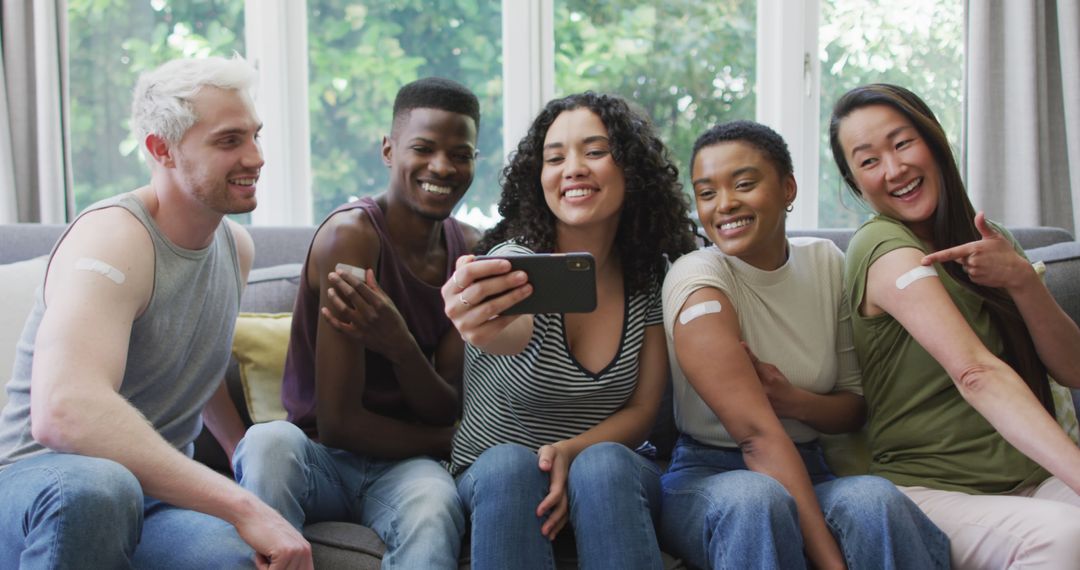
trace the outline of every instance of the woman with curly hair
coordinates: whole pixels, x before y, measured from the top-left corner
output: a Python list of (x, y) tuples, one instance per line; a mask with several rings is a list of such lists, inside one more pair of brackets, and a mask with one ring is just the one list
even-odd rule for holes
[[(836, 102), (829, 125), (833, 158), (848, 187), (878, 213), (856, 231), (848, 248), (845, 278), (868, 407), (871, 472), (893, 481), (951, 538), (951, 559), (956, 568), (1076, 568), (1080, 562), (1080, 451), (1054, 419), (1053, 389), (1047, 375), (1067, 386), (1080, 388), (1080, 329), (1058, 305), (1009, 232), (977, 213), (969, 200), (946, 135), (931, 109), (914, 93), (896, 85), (876, 84), (855, 87)], [(1059, 416), (1071, 412), (1065, 396)]]
[(554, 563), (551, 542), (568, 522), (573, 528), (581, 568), (658, 568), (662, 564), (654, 527), (660, 501), (660, 468), (641, 454), (661, 400), (668, 371), (659, 290), (667, 262), (696, 247), (677, 171), (651, 126), (618, 97), (587, 92), (551, 101), (534, 121), (505, 170), (499, 210), (503, 219), (477, 247), (491, 255), (585, 251), (595, 258), (598, 307), (588, 314), (501, 315), (505, 310), (533, 292), (523, 272), (511, 272), (509, 261), (463, 258), (443, 290), (446, 312), (466, 341), (464, 417), (453, 441), (451, 468), (472, 526), (471, 552), (473, 568), (551, 568)]

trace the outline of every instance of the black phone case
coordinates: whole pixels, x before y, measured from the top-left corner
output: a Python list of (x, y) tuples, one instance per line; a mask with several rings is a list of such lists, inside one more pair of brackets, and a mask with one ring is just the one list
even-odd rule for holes
[(528, 276), (528, 281), (533, 285), (533, 294), (506, 310), (501, 314), (583, 313), (592, 312), (596, 307), (595, 261), (590, 253), (567, 253), (565, 254), (532, 254), (481, 256), (481, 258), (498, 258), (510, 260), (513, 270), (523, 270)]

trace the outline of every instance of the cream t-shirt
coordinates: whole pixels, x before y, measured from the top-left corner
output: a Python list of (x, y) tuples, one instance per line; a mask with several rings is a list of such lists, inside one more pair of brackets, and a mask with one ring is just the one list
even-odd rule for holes
[[(764, 271), (723, 253), (714, 246), (691, 253), (678, 259), (666, 276), (663, 288), (664, 325), (672, 371), (676, 423), (680, 431), (705, 444), (731, 448), (737, 445), (720, 421), (683, 375), (674, 351), (673, 326), (687, 298), (698, 289), (712, 287), (724, 292), (732, 305), (721, 309), (736, 311), (745, 342), (761, 360), (777, 366), (793, 385), (818, 394), (845, 391), (861, 394), (861, 375), (853, 344), (849, 308), (843, 300), (844, 254), (829, 240), (806, 237), (788, 239), (788, 261), (775, 271)], [(783, 426), (796, 444), (817, 440), (818, 432), (804, 423), (791, 419), (781, 419)], [(714, 381), (723, 381), (724, 363), (717, 362)]]

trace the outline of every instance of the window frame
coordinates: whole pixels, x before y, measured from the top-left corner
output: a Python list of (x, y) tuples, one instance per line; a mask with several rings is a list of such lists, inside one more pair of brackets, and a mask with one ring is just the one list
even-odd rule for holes
[[(264, 122), (272, 126), (262, 139), (266, 164), (260, 178), (260, 207), (253, 212), (252, 225), (312, 225), (313, 195), (311, 185), (310, 121), (308, 114), (307, 0), (245, 0), (247, 58), (259, 69), (257, 111)], [(818, 140), (820, 93), (820, 65), (817, 52), (820, 0), (757, 0), (757, 45), (756, 120), (774, 128), (789, 142), (800, 195), (787, 221), (791, 228), (809, 229), (818, 227)], [(554, 0), (502, 0), (503, 81), (504, 89), (503, 141), (504, 157), (513, 150), (534, 117), (555, 93), (554, 52)]]

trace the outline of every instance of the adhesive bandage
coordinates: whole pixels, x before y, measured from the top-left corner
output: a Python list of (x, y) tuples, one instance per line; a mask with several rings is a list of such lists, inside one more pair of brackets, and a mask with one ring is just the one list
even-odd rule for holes
[(711, 300), (696, 304), (685, 309), (680, 313), (679, 320), (683, 326), (695, 319), (704, 315), (721, 312), (722, 307), (719, 301)]
[(92, 258), (83, 257), (77, 260), (75, 267), (79, 270), (88, 271), (99, 274), (109, 279), (118, 285), (122, 284), (126, 278), (125, 274), (103, 261)]
[(917, 280), (928, 277), (937, 277), (936, 271), (933, 267), (925, 266), (920, 266), (914, 268), (898, 277), (895, 283), (896, 287), (900, 290), (903, 290)]
[(365, 280), (365, 269), (347, 264), (343, 263), (337, 263), (335, 267), (335, 271), (345, 273), (349, 273), (361, 280)]

